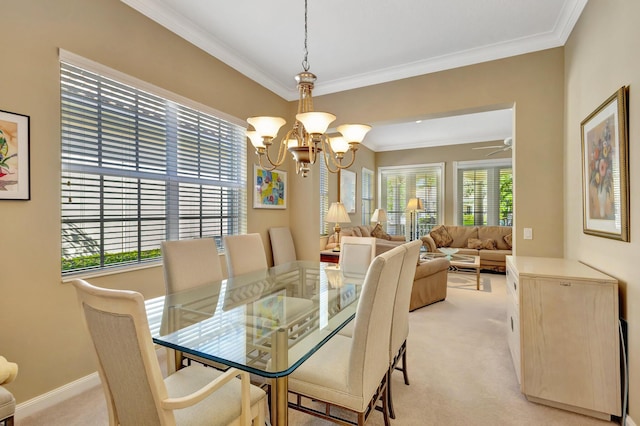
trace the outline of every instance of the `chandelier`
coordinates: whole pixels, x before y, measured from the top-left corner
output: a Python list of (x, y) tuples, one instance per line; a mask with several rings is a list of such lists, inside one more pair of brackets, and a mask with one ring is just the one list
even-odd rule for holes
[[(302, 64), (304, 71), (295, 76), (299, 93), (298, 108), (295, 123), (280, 142), (276, 158), (272, 157), (270, 150), (280, 129), (286, 122), (283, 118), (263, 116), (247, 118), (247, 122), (256, 130), (247, 130), (246, 134), (254, 147), (258, 156), (260, 166), (266, 170), (273, 170), (284, 163), (287, 151), (291, 154), (296, 164), (296, 173), (306, 176), (322, 151), (327, 169), (332, 173), (336, 173), (340, 170), (350, 167), (354, 163), (358, 147), (372, 126), (361, 124), (345, 124), (337, 127), (337, 131), (343, 136), (329, 137), (326, 133), (329, 126), (337, 117), (329, 112), (316, 112), (313, 108), (312, 90), (317, 77), (309, 71), (307, 40), (307, 0), (305, 0), (304, 29), (304, 58)], [(350, 161), (344, 164), (346, 151), (351, 151)]]

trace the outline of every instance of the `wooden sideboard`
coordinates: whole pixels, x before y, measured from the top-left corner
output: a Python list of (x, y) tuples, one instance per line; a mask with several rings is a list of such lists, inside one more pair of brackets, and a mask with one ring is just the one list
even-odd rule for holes
[(515, 256), (507, 256), (507, 302), (508, 342), (521, 391), (531, 401), (556, 407), (607, 420), (613, 415), (621, 416), (621, 387), (618, 302), (618, 281), (577, 261), (564, 259)]

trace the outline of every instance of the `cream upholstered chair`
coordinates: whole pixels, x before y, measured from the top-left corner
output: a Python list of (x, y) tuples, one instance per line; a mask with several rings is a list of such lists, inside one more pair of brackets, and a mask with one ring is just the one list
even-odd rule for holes
[[(331, 413), (330, 406), (338, 406), (358, 413), (358, 425), (364, 424), (368, 416), (374, 410), (378, 398), (382, 400), (384, 420), (388, 424), (387, 398), (386, 394), (389, 365), (389, 345), (394, 299), (401, 269), (406, 250), (402, 245), (376, 257), (369, 267), (358, 303), (354, 324), (354, 331), (352, 339), (338, 334), (332, 338), (291, 374), (288, 379), (289, 391), (297, 396), (295, 403), (290, 402), (290, 407), (325, 419), (334, 420), (336, 416)], [(326, 410), (320, 411), (304, 403), (305, 399), (327, 403)]]
[[(220, 259), (214, 238), (199, 238), (182, 240), (166, 241), (161, 242), (161, 246), (166, 294), (172, 294), (224, 279)], [(227, 366), (191, 354), (183, 353), (182, 355), (189, 363), (193, 360), (226, 371)], [(180, 367), (172, 365), (175, 358), (171, 355), (168, 359), (170, 372)], [(174, 354), (173, 350), (168, 349), (169, 353)]]
[(96, 287), (82, 280), (73, 280), (98, 361), (98, 369), (107, 403), (110, 426), (140, 425), (144, 424), (175, 425), (245, 425), (253, 421), (253, 425), (263, 425), (266, 407), (264, 391), (250, 384), (248, 373), (233, 369), (223, 373), (215, 369), (197, 365), (186, 367), (163, 379), (154, 348), (145, 311), (144, 299), (141, 294), (133, 291), (107, 289)]
[[(406, 367), (406, 341), (409, 331), (409, 306), (414, 277), (419, 255), (420, 248), (422, 244), (418, 239), (402, 245), (406, 250), (400, 275), (396, 293), (394, 299), (394, 308), (392, 320), (391, 336), (389, 344), (389, 372), (391, 375), (395, 368), (403, 372), (405, 384), (409, 385), (408, 373)], [(392, 393), (392, 383), (389, 379), (388, 390), (388, 402), (390, 417), (395, 419), (395, 413), (393, 408)], [(342, 336), (352, 337), (354, 330), (354, 322), (352, 321), (339, 331)], [(401, 359), (402, 361), (402, 368), (396, 367)]]
[[(409, 385), (409, 381), (406, 364), (406, 343), (409, 332), (409, 310), (410, 300), (414, 277), (419, 256), (420, 248), (422, 244), (421, 240), (415, 240), (403, 245), (406, 251), (399, 279), (394, 305), (389, 352), (390, 360), (388, 395), (388, 405), (391, 418), (395, 418), (395, 414), (393, 406), (392, 395), (391, 373), (396, 369), (403, 372), (405, 385)], [(402, 359), (402, 368), (396, 367)]]
[(7, 426), (14, 426), (14, 417), (16, 405), (16, 401), (12, 393), (2, 386), (11, 382), (15, 379), (18, 373), (18, 365), (12, 362), (8, 362), (3, 356), (0, 356), (0, 424)]
[(216, 244), (214, 238), (200, 238), (171, 241), (162, 241), (161, 247), (164, 271), (165, 286), (168, 294), (174, 293), (215, 281), (223, 280), (223, 274)]
[(269, 269), (264, 248), (260, 234), (256, 233), (251, 234), (233, 235), (228, 235), (223, 238), (225, 248), (228, 277), (232, 277), (256, 271)]
[(354, 237), (346, 236), (341, 239), (340, 247), (341, 245), (339, 263), (340, 268), (345, 274), (354, 273), (364, 274), (375, 257), (376, 243), (376, 239), (372, 237)]
[(275, 266), (282, 264), (296, 261), (297, 259), (295, 248), (291, 232), (289, 227), (274, 227), (269, 229), (269, 234), (273, 257), (274, 265)]

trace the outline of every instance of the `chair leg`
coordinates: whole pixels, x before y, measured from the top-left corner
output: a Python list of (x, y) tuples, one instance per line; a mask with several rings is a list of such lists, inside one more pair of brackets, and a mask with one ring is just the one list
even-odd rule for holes
[(407, 367), (407, 363), (406, 346), (405, 347), (403, 351), (402, 358), (402, 360), (403, 368), (402, 368), (404, 379), (405, 384), (407, 385), (411, 384), (409, 382)]
[(390, 375), (391, 374), (387, 373), (387, 382), (385, 387), (384, 385), (383, 393), (381, 397), (382, 400), (384, 421), (385, 426), (390, 426), (389, 413), (388, 398), (389, 400), (389, 388), (388, 388), (390, 381)]
[[(387, 384), (385, 397), (386, 401), (386, 405), (388, 406), (389, 417), (392, 419), (396, 419), (395, 412), (393, 407), (392, 394), (392, 390), (391, 386), (393, 367), (389, 370), (388, 375)], [(385, 404), (383, 402), (383, 408)]]

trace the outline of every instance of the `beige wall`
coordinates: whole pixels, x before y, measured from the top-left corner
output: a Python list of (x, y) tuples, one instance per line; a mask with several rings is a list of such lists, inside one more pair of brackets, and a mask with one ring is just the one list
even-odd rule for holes
[[(637, 184), (640, 167), (640, 150), (637, 143), (640, 139), (640, 98), (636, 90), (640, 87), (640, 58), (637, 54), (640, 31), (636, 21), (640, 15), (640, 3), (634, 0), (622, 0), (613, 2), (593, 0), (588, 3), (565, 48), (565, 125), (564, 160), (565, 174), (564, 183), (566, 196), (564, 217), (565, 227), (565, 256), (582, 261), (620, 280), (621, 314), (628, 322), (629, 382), (629, 414), (636, 424), (640, 424), (640, 306), (640, 284), (637, 263), (639, 259), (640, 189)], [(630, 229), (630, 243), (622, 242), (584, 234), (581, 191), (582, 177), (580, 122), (584, 119), (612, 94), (625, 85), (630, 85), (629, 113)]]
[[(0, 292), (4, 303), (0, 313), (0, 343), (0, 354), (20, 364), (19, 378), (8, 386), (20, 403), (96, 371), (89, 344), (79, 320), (80, 316), (72, 287), (60, 284), (60, 217), (59, 212), (60, 128), (58, 48), (62, 48), (237, 117), (268, 114), (285, 116), (291, 122), (295, 107), (116, 0), (58, 0), (54, 2), (26, 2), (22, 0), (3, 0), (3, 65), (0, 69), (1, 109), (31, 116), (31, 154), (32, 200), (27, 202), (7, 201), (0, 202), (4, 245)], [(638, 300), (637, 287), (632, 287), (630, 245), (582, 235), (579, 226), (581, 215), (574, 184), (580, 165), (575, 160), (577, 140), (573, 129), (563, 135), (565, 74), (564, 69), (564, 49), (560, 48), (315, 98), (316, 109), (333, 111), (343, 122), (379, 122), (457, 111), (515, 106), (515, 147), (513, 153), (515, 172), (516, 247), (518, 254), (560, 256), (564, 253), (562, 234), (567, 239), (567, 255), (591, 261), (627, 281), (627, 292)], [(638, 64), (629, 54), (638, 35), (629, 17), (639, 14), (625, 13), (620, 6), (612, 6), (613, 13), (601, 3), (590, 2), (567, 51), (567, 128), (573, 126), (619, 85), (633, 83), (631, 73), (637, 73)], [(300, 258), (317, 259), (319, 207), (317, 171), (303, 181), (289, 165), (290, 208), (284, 211), (252, 209), (251, 188), (248, 184), (248, 232), (260, 232), (268, 251), (267, 227), (291, 224)], [(157, 267), (133, 272), (92, 279), (95, 284), (108, 287), (137, 289), (148, 297), (162, 293), (162, 270)], [(362, 149), (354, 171), (358, 172), (358, 195), (361, 190), (361, 165), (371, 168), (376, 164), (376, 154)], [(534, 241), (522, 240), (522, 227), (534, 228)], [(249, 146), (248, 177), (251, 182), (255, 158)], [(611, 258), (601, 255), (622, 247), (627, 255)], [(608, 22), (625, 22), (604, 38)], [(614, 60), (602, 62), (602, 53), (614, 49)], [(632, 66), (611, 69), (619, 60)], [(623, 4), (637, 12), (638, 6), (629, 0)], [(638, 164), (638, 154), (632, 149), (632, 164)], [(564, 161), (565, 140), (568, 153), (573, 161)], [(359, 210), (352, 218), (352, 223), (360, 223)], [(632, 195), (632, 213), (639, 211)], [(570, 201), (563, 203), (565, 190)], [(388, 154), (378, 154), (381, 162)]]
[[(487, 160), (487, 153), (492, 150), (474, 150), (473, 147), (495, 145), (504, 143), (500, 140), (489, 144), (467, 144), (416, 149), (380, 152), (376, 154), (376, 167), (422, 164), (444, 163), (444, 224), (454, 224), (454, 177), (453, 162), (458, 161)], [(490, 159), (508, 158), (511, 157), (512, 151), (506, 151), (491, 156)]]
[[(562, 47), (500, 60), (319, 97), (314, 100), (317, 109), (331, 111), (338, 116), (354, 122), (391, 122), (413, 117), (422, 117), (460, 111), (475, 111), (514, 107), (514, 204), (515, 250), (520, 255), (562, 256), (564, 243), (557, 236), (563, 232), (563, 187), (559, 183), (563, 181), (563, 121), (564, 59)], [(533, 228), (533, 240), (523, 240), (523, 227)]]
[[(60, 97), (58, 48), (64, 49), (242, 119), (251, 115), (270, 113), (287, 117), (290, 110), (287, 102), (146, 18), (118, 0), (71, 0), (41, 1), (2, 0), (2, 65), (0, 71), (0, 109), (31, 116), (31, 201), (0, 201), (0, 216), (2, 223), (2, 272), (0, 276), (0, 297), (4, 305), (0, 312), (0, 354), (19, 364), (20, 372), (16, 381), (7, 386), (20, 403), (96, 371), (94, 361), (82, 324), (73, 287), (60, 284)], [(162, 269), (157, 267), (129, 273), (91, 279), (97, 285), (138, 290), (149, 297), (163, 292)], [(261, 233), (268, 249), (267, 227), (288, 224), (289, 211), (255, 210), (248, 204), (248, 231)], [(252, 176), (253, 153), (248, 159), (248, 177)]]

